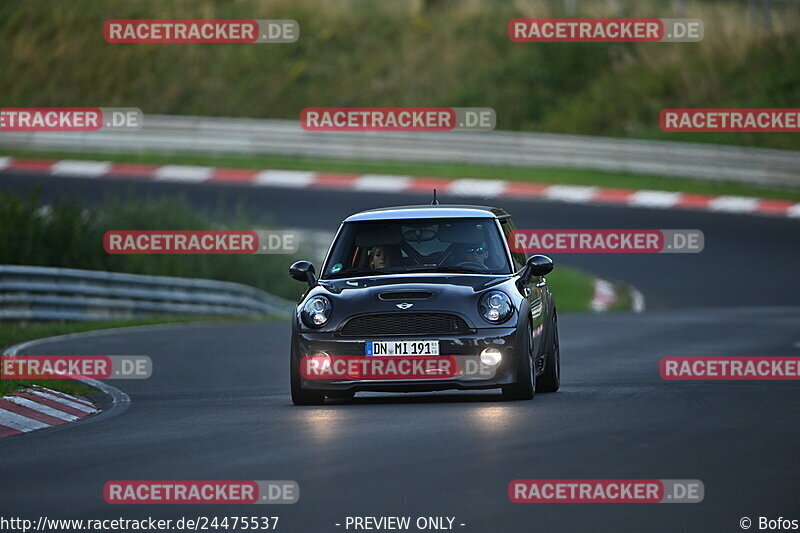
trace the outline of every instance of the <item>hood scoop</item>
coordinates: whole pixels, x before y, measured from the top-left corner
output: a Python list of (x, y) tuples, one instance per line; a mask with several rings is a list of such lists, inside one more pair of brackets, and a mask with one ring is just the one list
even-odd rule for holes
[(408, 300), (426, 300), (432, 297), (433, 293), (430, 291), (386, 291), (388, 292), (383, 292), (378, 295), (378, 299), (385, 301)]

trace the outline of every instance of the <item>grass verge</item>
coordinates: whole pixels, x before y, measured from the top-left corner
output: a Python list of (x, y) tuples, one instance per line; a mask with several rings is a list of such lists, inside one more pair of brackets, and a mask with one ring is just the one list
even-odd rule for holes
[(649, 189), (711, 195), (729, 195), (800, 201), (800, 189), (777, 187), (764, 187), (723, 181), (715, 182), (639, 174), (608, 172), (580, 169), (546, 168), (533, 168), (447, 163), (406, 163), (386, 161), (369, 161), (265, 155), (239, 155), (171, 154), (153, 153), (131, 154), (109, 153), (80, 153), (24, 150), (9, 148), (0, 148), (0, 155), (30, 158), (93, 160), (149, 164), (178, 164), (253, 169), (272, 169), (351, 173), (370, 173), (452, 178), (498, 179), (522, 182), (565, 185), (582, 185), (630, 189)]
[(557, 306), (560, 313), (586, 311), (590, 310), (590, 304), (594, 294), (593, 277), (585, 272), (569, 267), (556, 266), (553, 272), (547, 276), (547, 281), (555, 297)]
[(162, 196), (156, 198), (138, 197), (132, 194), (108, 198), (98, 205), (86, 206), (75, 200), (57, 198), (46, 205), (37, 193), (24, 197), (0, 189), (0, 264), (72, 268), (151, 275), (209, 279), (247, 284), (282, 297), (295, 298), (299, 291), (299, 286), (288, 283), (288, 266), (295, 260), (291, 255), (268, 254), (188, 254), (108, 254), (103, 247), (104, 233), (109, 230), (236, 230), (274, 227), (266, 217), (245, 211), (241, 204), (230, 206), (220, 205), (212, 211), (196, 209), (183, 195)]

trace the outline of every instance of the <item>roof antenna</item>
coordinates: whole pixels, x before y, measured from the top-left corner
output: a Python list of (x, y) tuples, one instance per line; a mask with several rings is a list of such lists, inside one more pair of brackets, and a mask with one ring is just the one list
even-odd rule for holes
[(433, 200), (431, 204), (432, 205), (439, 205), (439, 201), (437, 200), (437, 196), (436, 189), (433, 189)]

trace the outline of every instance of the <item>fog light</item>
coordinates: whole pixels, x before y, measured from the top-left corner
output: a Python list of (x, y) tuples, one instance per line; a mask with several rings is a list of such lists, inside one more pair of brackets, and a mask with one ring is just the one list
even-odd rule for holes
[(481, 363), (488, 366), (494, 366), (499, 364), (502, 358), (500, 350), (496, 348), (487, 348), (482, 351), (480, 357)]
[(326, 371), (330, 368), (332, 364), (332, 360), (329, 354), (323, 351), (321, 351), (311, 355), (312, 359), (318, 362), (319, 368)]

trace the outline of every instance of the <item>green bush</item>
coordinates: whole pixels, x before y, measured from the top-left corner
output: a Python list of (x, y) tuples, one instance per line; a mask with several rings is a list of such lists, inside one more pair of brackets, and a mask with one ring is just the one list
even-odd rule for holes
[(11, 264), (73, 268), (156, 275), (202, 278), (236, 282), (254, 286), (280, 296), (297, 298), (300, 284), (289, 283), (288, 268), (293, 259), (286, 255), (166, 255), (110, 255), (103, 249), (103, 234), (109, 230), (244, 230), (269, 227), (269, 220), (252, 218), (239, 206), (228, 212), (221, 207), (213, 213), (202, 213), (192, 208), (184, 198), (137, 199), (133, 197), (110, 199), (97, 206), (83, 207), (60, 200), (50, 205), (41, 205), (37, 196), (22, 198), (0, 190), (0, 264)]
[[(121, 2), (104, 0), (75, 0), (68, 2), (8, 2), (0, 4), (0, 28), (4, 54), (0, 85), (4, 106), (135, 106), (147, 113), (160, 113), (267, 118), (297, 118), (303, 108), (313, 106), (470, 106), (495, 108), (500, 129), (700, 140), (800, 149), (800, 136), (789, 134), (666, 134), (658, 128), (658, 112), (665, 107), (797, 107), (800, 96), (800, 32), (799, 5), (773, 2), (771, 31), (748, 24), (747, 2), (683, 1), (686, 16), (705, 20), (705, 39), (698, 43), (513, 43), (505, 32), (510, 18), (564, 16), (561, 2), (453, 1), (419, 2), (291, 0), (279, 1), (246, 0), (232, 1), (198, 0)], [(296, 19), (302, 30), (298, 43), (277, 45), (147, 44), (107, 44), (102, 37), (102, 23), (109, 18), (219, 18)], [(619, 0), (615, 2), (578, 2), (575, 16), (676, 17), (675, 3), (667, 0)]]

